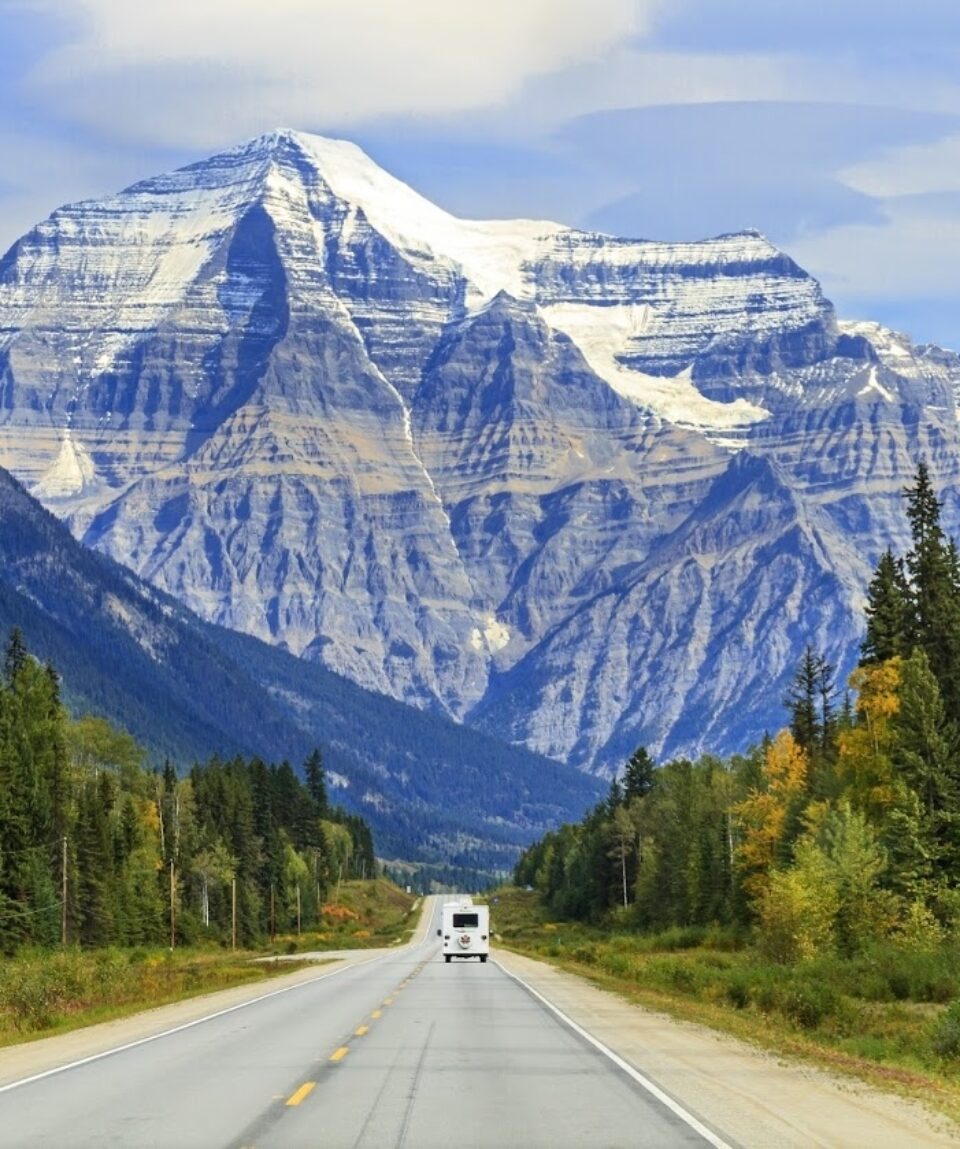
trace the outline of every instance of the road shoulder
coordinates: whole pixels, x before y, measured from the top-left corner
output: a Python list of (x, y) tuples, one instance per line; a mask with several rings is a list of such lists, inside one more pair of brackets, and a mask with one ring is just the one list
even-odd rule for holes
[(708, 1125), (739, 1145), (803, 1149), (816, 1145), (831, 1149), (894, 1149), (956, 1146), (960, 1141), (960, 1128), (922, 1105), (803, 1064), (782, 1059), (706, 1027), (680, 1021), (630, 1003), (578, 977), (544, 963), (498, 948), (494, 957), (506, 971), (524, 982)]
[(421, 944), (426, 937), (432, 914), (432, 898), (423, 901), (419, 922), (410, 940), (402, 945), (388, 948), (293, 955), (294, 960), (321, 963), (256, 983), (233, 987), (170, 1004), (152, 1008), (118, 1019), (0, 1049), (0, 1088), (86, 1059), (102, 1056), (112, 1051), (200, 1021), (215, 1014), (241, 1007), (276, 993), (290, 991), (303, 984), (335, 975), (348, 968), (394, 954), (405, 948)]

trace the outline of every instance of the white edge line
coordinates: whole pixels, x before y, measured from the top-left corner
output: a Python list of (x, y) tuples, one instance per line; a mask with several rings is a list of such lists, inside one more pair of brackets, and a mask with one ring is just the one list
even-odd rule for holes
[(166, 1030), (120, 1045), (1, 1086), (0, 1094), (56, 1075), (170, 1036), (280, 995), (312, 985), (318, 981), (328, 979), (365, 965), (384, 960), (396, 954), (389, 953), (348, 965), (299, 983), (269, 992), (251, 1000), (237, 1004)]
[(644, 1075), (581, 1026), (520, 977), (506, 969), (495, 957), (494, 962), (504, 974), (519, 984), (580, 1036), (608, 1058), (716, 1149), (734, 1149), (729, 1143), (723, 1140)]

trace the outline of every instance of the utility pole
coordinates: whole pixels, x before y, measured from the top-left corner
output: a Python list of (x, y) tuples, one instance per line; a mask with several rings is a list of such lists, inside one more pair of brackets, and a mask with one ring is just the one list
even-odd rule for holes
[(297, 882), (296, 889), (297, 919), (297, 933), (299, 938), (301, 932), (301, 897), (300, 884)]
[(62, 945), (65, 949), (67, 945), (67, 901), (68, 879), (68, 847), (67, 838), (65, 835), (62, 840), (62, 896), (61, 919), (61, 937)]
[(272, 882), (271, 885), (270, 920), (271, 924), (270, 928), (271, 936), (271, 941), (275, 940), (276, 934), (275, 901), (275, 886)]
[(175, 866), (174, 861), (171, 857), (170, 864), (170, 946), (171, 952), (175, 947)]
[(232, 878), (232, 949), (236, 951), (237, 929), (237, 905), (236, 878)]

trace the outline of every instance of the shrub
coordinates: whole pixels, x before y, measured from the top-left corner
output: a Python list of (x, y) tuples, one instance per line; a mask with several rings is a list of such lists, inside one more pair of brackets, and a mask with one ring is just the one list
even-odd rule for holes
[(902, 948), (920, 952), (932, 952), (941, 948), (947, 934), (932, 912), (920, 901), (910, 903), (899, 924), (896, 934), (896, 941)]
[(597, 951), (594, 946), (587, 944), (583, 944), (576, 946), (570, 953), (571, 960), (587, 965), (595, 965), (597, 961)]
[(772, 872), (760, 903), (758, 941), (762, 954), (783, 965), (811, 959), (832, 949), (833, 931), (839, 903), (836, 890), (831, 881), (826, 860), (816, 846), (807, 844), (798, 848), (798, 863), (794, 869)]
[(960, 1058), (960, 1000), (955, 1000), (945, 1011), (934, 1028), (931, 1039), (932, 1048), (939, 1056), (953, 1060)]
[(729, 1002), (737, 1009), (744, 1009), (750, 1004), (750, 987), (747, 981), (742, 978), (736, 978), (727, 984), (726, 989), (726, 996)]
[(839, 1001), (837, 994), (831, 987), (822, 983), (800, 983), (790, 988), (783, 997), (781, 1008), (784, 1015), (802, 1028), (811, 1030), (817, 1028), (826, 1017), (836, 1012)]
[(630, 975), (632, 968), (629, 957), (625, 954), (621, 952), (605, 952), (600, 959), (600, 964), (604, 970), (616, 976), (622, 977)]

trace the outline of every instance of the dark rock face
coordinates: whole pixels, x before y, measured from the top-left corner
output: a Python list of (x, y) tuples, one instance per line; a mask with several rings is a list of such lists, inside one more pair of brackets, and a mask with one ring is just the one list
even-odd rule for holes
[(614, 770), (641, 740), (658, 752), (735, 749), (781, 721), (782, 692), (808, 640), (845, 670), (858, 645), (864, 587), (880, 551), (907, 542), (900, 493), (923, 454), (946, 489), (947, 527), (960, 521), (953, 493), (960, 459), (954, 398), (960, 359), (867, 324), (841, 324), (814, 279), (755, 232), (681, 245), (628, 240), (527, 221), (479, 223), (454, 219), (385, 174), (352, 145), (281, 131), (104, 200), (65, 207), (20, 240), (0, 262), (0, 460), (88, 543), (107, 552), (208, 619), (266, 639), (384, 693), (509, 735), (530, 747), (596, 770)]

